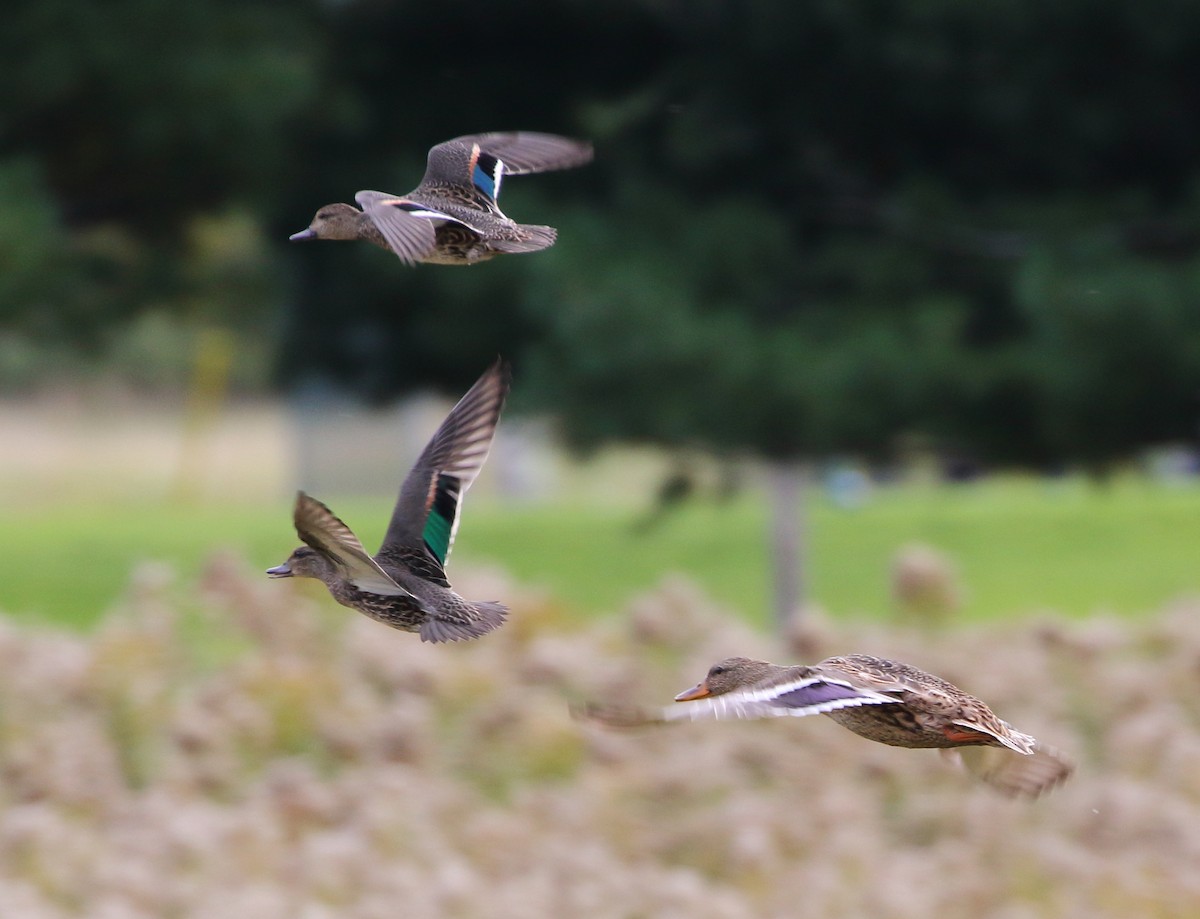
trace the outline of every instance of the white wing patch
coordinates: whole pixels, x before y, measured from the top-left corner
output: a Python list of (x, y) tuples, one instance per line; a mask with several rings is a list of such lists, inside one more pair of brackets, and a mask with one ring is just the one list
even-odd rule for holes
[(492, 197), (494, 201), (499, 198), (501, 187), (503, 177), (506, 171), (506, 167), (503, 161), (498, 158), (493, 173), (493, 192)]
[[(808, 677), (763, 688), (706, 697), (662, 709), (665, 720), (740, 719), (787, 716), (800, 717), (864, 705), (895, 704), (900, 700), (854, 686), (848, 682), (824, 677)], [(852, 690), (857, 695), (813, 703), (808, 705), (791, 706), (774, 702), (781, 696), (817, 684), (837, 685)]]
[(431, 209), (420, 207), (417, 208), (405, 206), (403, 202), (382, 202), (383, 204), (393, 206), (400, 207), (410, 216), (427, 219), (450, 220), (448, 221), (460, 222), (442, 212)]
[(350, 583), (361, 591), (384, 596), (413, 596), (410, 592), (397, 584), (382, 571), (376, 572), (365, 571), (356, 568), (351, 570)]

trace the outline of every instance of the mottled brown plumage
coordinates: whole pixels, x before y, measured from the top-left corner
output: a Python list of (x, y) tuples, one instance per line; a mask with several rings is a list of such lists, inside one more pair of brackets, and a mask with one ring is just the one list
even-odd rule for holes
[(404, 481), (383, 543), (374, 557), (368, 554), (354, 533), (328, 507), (303, 492), (298, 493), (294, 511), (294, 526), (305, 545), (295, 549), (284, 563), (266, 571), (273, 578), (310, 577), (322, 580), (336, 601), (401, 630), (419, 632), (422, 640), (436, 642), (475, 638), (503, 624), (507, 609), (497, 602), (470, 602), (453, 592), (444, 571), (458, 523), (462, 499), (487, 457), (509, 384), (508, 368), (498, 360), (473, 386), (442, 423)]
[(497, 201), (504, 176), (559, 170), (583, 165), (593, 158), (590, 143), (538, 132), (505, 132), (463, 136), (437, 145), (429, 151), (426, 173), (418, 186), (404, 196), (365, 190), (354, 196), (362, 210), (341, 202), (321, 207), (308, 228), (289, 237), (294, 241), (317, 239), (342, 240), (362, 239), (393, 252), (408, 264), (421, 263), (467, 265), (491, 259), (498, 254), (538, 251), (554, 244), (557, 232), (553, 227), (518, 224), (501, 212)]
[(700, 683), (675, 697), (686, 705), (668, 707), (657, 713), (596, 709), (591, 713), (602, 720), (628, 725), (653, 721), (824, 715), (857, 734), (873, 741), (900, 747), (958, 749), (967, 768), (1003, 793), (1037, 795), (1066, 779), (1074, 768), (1062, 755), (1002, 721), (985, 703), (941, 678), (906, 664), (863, 654), (829, 658), (813, 666), (783, 666), (736, 656), (714, 665)]

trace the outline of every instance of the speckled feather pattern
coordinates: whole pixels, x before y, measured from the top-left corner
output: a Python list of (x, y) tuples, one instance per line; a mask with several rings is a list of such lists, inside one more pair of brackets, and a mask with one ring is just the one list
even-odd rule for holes
[[(776, 704), (775, 708), (789, 708), (788, 714), (819, 713), (783, 704), (783, 689), (801, 681), (826, 679), (854, 687), (877, 704), (848, 705), (822, 712), (859, 735), (885, 744), (915, 748), (935, 748), (971, 745), (1003, 745), (1028, 753), (1033, 739), (1016, 731), (997, 717), (985, 703), (945, 680), (906, 664), (861, 653), (829, 658), (811, 666), (779, 666), (765, 662), (736, 658), (715, 665), (704, 681), (711, 697), (727, 696)], [(746, 718), (758, 716), (752, 711), (739, 715)]]
[(590, 143), (538, 132), (504, 132), (463, 136), (437, 145), (429, 151), (425, 176), (417, 187), (403, 196), (368, 190), (359, 191), (355, 197), (361, 211), (347, 204), (331, 204), (319, 209), (308, 229), (292, 236), (293, 240), (313, 239), (364, 240), (391, 251), (407, 263), (469, 265), (488, 260), (499, 254), (537, 251), (553, 245), (558, 235), (554, 227), (516, 223), (504, 214), (497, 203), (503, 176), (567, 169), (587, 164), (593, 156)]
[(749, 718), (822, 714), (866, 739), (896, 747), (960, 749), (967, 770), (1005, 794), (1035, 796), (1064, 781), (1074, 769), (1064, 756), (1000, 720), (985, 703), (941, 678), (906, 664), (861, 653), (827, 659), (813, 666), (784, 666), (743, 658), (730, 658), (712, 666), (702, 682), (676, 697), (677, 704), (656, 713), (630, 707), (588, 706), (585, 714), (614, 725), (629, 727), (656, 721)]
[[(331, 579), (325, 583), (332, 597), (338, 602), (384, 624), (403, 631), (420, 633), (428, 641), (464, 640), (478, 637), (502, 625), (507, 615), (507, 609), (498, 603), (471, 603), (449, 589), (439, 589), (431, 599), (436, 603), (431, 612), (422, 602), (406, 596), (384, 596), (357, 589), (343, 579)], [(395, 568), (391, 573), (420, 591), (420, 581)]]
[[(322, 503), (300, 491), (293, 516), (296, 529), (304, 544), (282, 565), (267, 571), (273, 577), (313, 577), (322, 581), (336, 601), (395, 628), (419, 633), (424, 641), (470, 640), (502, 625), (508, 610), (498, 602), (468, 602), (451, 589), (443, 565), (452, 545), (463, 495), (485, 462), (511, 381), (507, 366), (499, 359), (457, 404), (436, 431), (402, 485), (383, 544), (374, 557), (368, 555), (350, 528)], [(425, 535), (434, 515), (438, 515), (436, 531), (440, 534), (436, 556)]]
[[(903, 663), (863, 654), (855, 654), (823, 660), (813, 669), (828, 673), (842, 675), (857, 686), (896, 696), (902, 704), (871, 709), (831, 713), (830, 717), (861, 736), (890, 745), (921, 748), (1003, 744), (1024, 753), (1031, 752), (1033, 739), (1015, 730), (996, 716), (986, 704), (940, 677)], [(954, 726), (965, 728), (973, 739), (951, 739), (944, 730)]]

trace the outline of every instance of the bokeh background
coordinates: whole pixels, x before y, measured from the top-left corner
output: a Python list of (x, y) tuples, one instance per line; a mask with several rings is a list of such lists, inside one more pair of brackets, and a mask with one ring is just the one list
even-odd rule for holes
[[(4, 16), (0, 123), (0, 915), (29, 916), (468, 916), (792, 916), (798, 903), (830, 916), (1195, 916), (1199, 911), (1200, 462), (1200, 7), (1185, 3), (703, 2), (505, 3), (19, 0)], [(572, 700), (664, 701), (732, 652), (796, 661), (857, 649), (943, 672), (1080, 762), (1072, 784), (1038, 803), (1000, 801), (930, 754), (874, 747), (825, 723), (700, 725), (624, 735), (570, 720)], [(449, 405), (499, 352), (514, 362), (515, 386), (494, 452), (468, 501), (450, 573), (465, 596), (501, 596), (515, 609), (509, 627), (475, 646), (431, 648), (336, 607), (317, 585), (267, 583), (260, 573), (294, 546), (289, 504), (297, 486), (322, 497), (374, 546), (402, 475)], [(367, 187), (403, 193), (418, 182), (429, 146), (458, 134), (514, 128), (592, 139), (593, 165), (506, 182), (502, 205), (514, 219), (559, 227), (555, 248), (465, 269), (405, 265), (370, 245), (287, 244), (321, 206)]]

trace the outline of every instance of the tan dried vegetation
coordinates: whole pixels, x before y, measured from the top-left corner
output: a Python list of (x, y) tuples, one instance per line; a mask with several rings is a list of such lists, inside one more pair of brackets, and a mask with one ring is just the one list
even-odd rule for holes
[[(835, 624), (816, 616), (791, 636), (802, 654), (772, 646), (684, 583), (668, 581), (601, 626), (572, 627), (550, 601), (478, 573), (458, 575), (464, 594), (504, 596), (515, 609), (510, 626), (476, 643), (434, 648), (218, 557), (198, 585), (176, 585), (154, 568), (137, 572), (125, 606), (89, 637), (0, 624), (0, 917), (331, 919), (474, 917), (625, 919), (757, 919), (800, 915), (1025, 919), (1036, 917), (1195, 917), (1200, 910), (1200, 605), (1185, 603), (1139, 622), (1028, 623), (949, 631)], [(569, 718), (571, 701), (664, 702), (729, 653), (796, 661), (854, 649), (895, 657), (942, 674), (993, 704), (1002, 718), (1075, 755), (1079, 773), (1060, 790), (1035, 802), (1007, 800), (972, 782), (936, 753), (869, 744), (822, 718), (731, 724), (683, 724), (624, 733)]]

